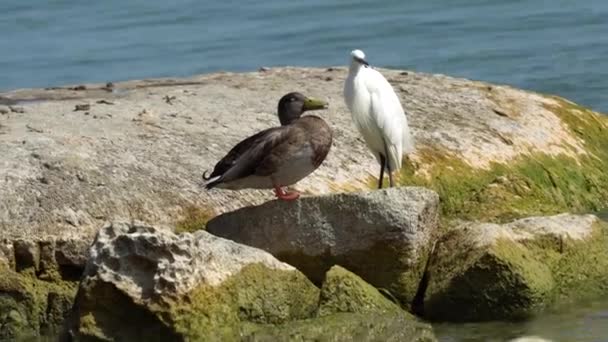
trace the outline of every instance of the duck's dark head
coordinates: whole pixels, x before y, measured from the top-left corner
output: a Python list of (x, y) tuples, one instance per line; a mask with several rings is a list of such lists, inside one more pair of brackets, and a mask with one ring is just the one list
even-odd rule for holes
[(305, 111), (323, 109), (327, 108), (328, 104), (324, 101), (312, 98), (309, 98), (297, 92), (292, 92), (283, 96), (278, 103), (278, 114), (281, 125), (287, 125), (298, 119)]

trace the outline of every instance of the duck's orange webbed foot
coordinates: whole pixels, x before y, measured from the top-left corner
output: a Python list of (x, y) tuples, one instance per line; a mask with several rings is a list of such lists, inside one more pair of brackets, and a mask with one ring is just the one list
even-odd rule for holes
[(276, 197), (282, 200), (288, 201), (292, 201), (297, 199), (300, 197), (300, 193), (296, 191), (285, 191), (279, 186), (275, 186), (274, 190)]

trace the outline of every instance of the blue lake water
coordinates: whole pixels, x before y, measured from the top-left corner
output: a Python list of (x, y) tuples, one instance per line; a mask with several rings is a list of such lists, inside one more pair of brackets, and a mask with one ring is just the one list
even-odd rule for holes
[(254, 70), (262, 66), (292, 65), (303, 66), (324, 66), (345, 64), (350, 50), (360, 48), (365, 50), (371, 63), (379, 66), (412, 69), (508, 84), (527, 89), (558, 94), (600, 111), (608, 111), (608, 0), (509, 0), (451, 0), (378, 1), (314, 0), (304, 2), (274, 1), (116, 0), (97, 1), (55, 0), (1, 0), (0, 5), (0, 90), (153, 77), (182, 76), (221, 70), (236, 71)]

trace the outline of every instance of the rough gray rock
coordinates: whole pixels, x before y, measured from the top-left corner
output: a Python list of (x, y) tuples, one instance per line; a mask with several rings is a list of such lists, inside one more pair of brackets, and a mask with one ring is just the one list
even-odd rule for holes
[(303, 198), (295, 202), (271, 201), (259, 206), (243, 208), (233, 212), (223, 214), (211, 220), (207, 225), (207, 232), (268, 251), (280, 259), (296, 267), (317, 283), (321, 283), (325, 273), (331, 266), (338, 264), (357, 274), (374, 286), (390, 289), (404, 304), (412, 300), (417, 289), (438, 221), (438, 195), (429, 189), (414, 187), (405, 187), (373, 191)]
[[(60, 272), (66, 268), (72, 269), (78, 273), (83, 271), (88, 255), (89, 242), (80, 238), (69, 237), (65, 238), (50, 236), (44, 238), (34, 237), (27, 239), (23, 238), (19, 239), (0, 239), (0, 263), (3, 263), (11, 269), (18, 272), (32, 268), (35, 272), (42, 273), (47, 271)], [(74, 276), (79, 277), (79, 273)]]
[(277, 324), (291, 320), (308, 318), (313, 315), (318, 303), (319, 290), (303, 275), (293, 267), (277, 260), (266, 252), (215, 236), (203, 231), (177, 235), (166, 229), (160, 229), (140, 223), (115, 222), (102, 228), (94, 241), (65, 336), (118, 340), (209, 340), (209, 338), (231, 340), (238, 335), (242, 321), (257, 324)]
[(464, 223), (439, 239), (428, 268), (428, 284), (424, 284), (424, 306), (420, 313), (430, 320), (453, 321), (482, 321), (526, 318), (552, 305), (570, 303), (583, 299), (605, 296), (608, 291), (608, 227), (592, 215), (561, 214), (547, 217), (532, 217), (505, 224), (475, 223)]
[(296, 271), (292, 266), (278, 261), (271, 255), (261, 250), (238, 244), (232, 241), (214, 236), (204, 231), (200, 231), (193, 234), (177, 234), (140, 223), (131, 224), (124, 222), (113, 222), (101, 228), (91, 248), (91, 253), (83, 277), (94, 277), (102, 281), (112, 283), (121, 291), (139, 301), (151, 297), (181, 295), (200, 285), (218, 286), (231, 276), (238, 274), (243, 267), (250, 264), (259, 263), (269, 268), (287, 271)]

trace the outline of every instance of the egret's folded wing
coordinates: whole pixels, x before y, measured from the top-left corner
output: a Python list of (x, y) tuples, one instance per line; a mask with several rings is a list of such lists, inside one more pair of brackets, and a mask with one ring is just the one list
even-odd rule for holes
[(404, 129), (407, 129), (407, 123), (404, 112), (398, 98), (390, 84), (379, 72), (370, 69), (369, 76), (368, 89), (371, 94), (371, 113), (381, 133), (386, 146), (389, 162), (392, 162), (391, 169), (394, 170), (401, 168), (403, 149), (403, 137)]

